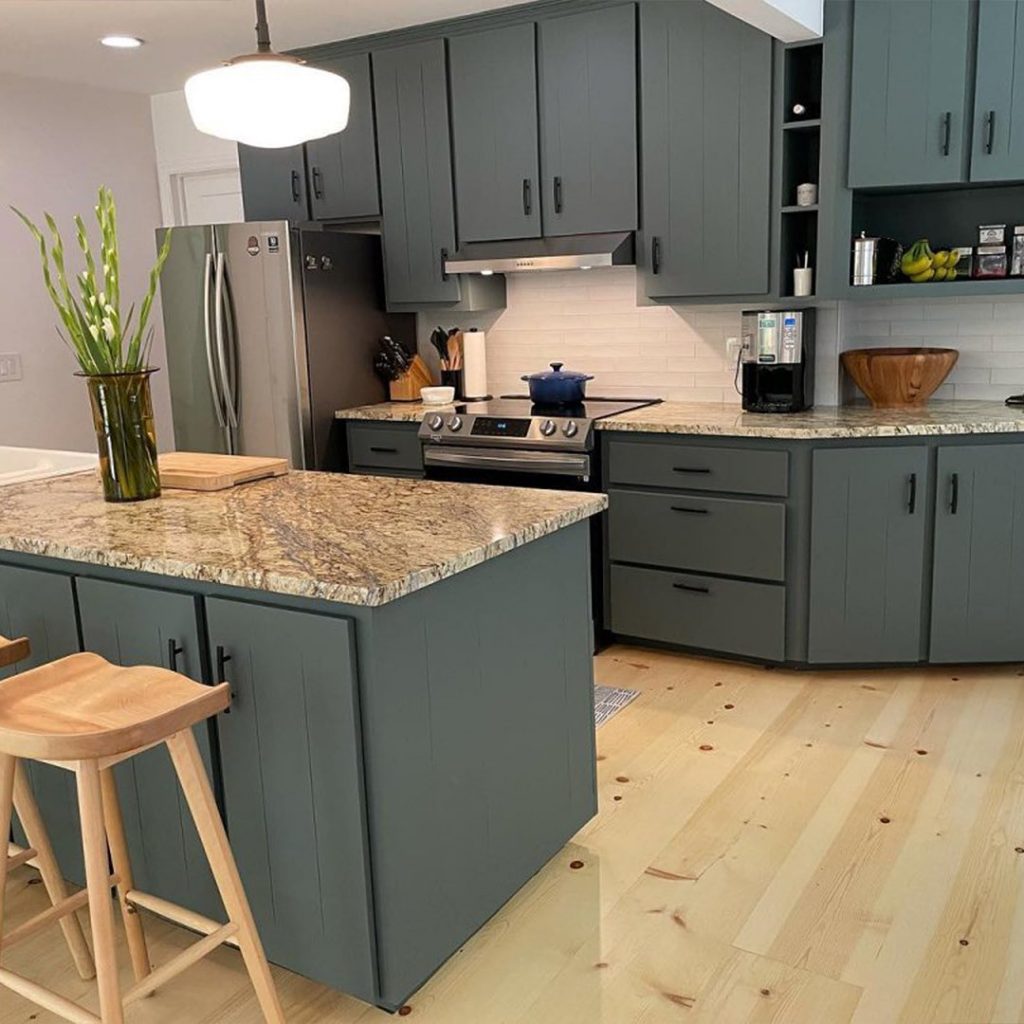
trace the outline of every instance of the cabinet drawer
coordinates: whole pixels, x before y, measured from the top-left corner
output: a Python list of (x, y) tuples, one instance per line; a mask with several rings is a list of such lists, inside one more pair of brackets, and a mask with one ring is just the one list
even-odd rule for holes
[(422, 449), (418, 436), (418, 423), (406, 427), (349, 423), (349, 459), (350, 469), (355, 472), (378, 469), (412, 473), (423, 473)]
[(781, 503), (719, 498), (657, 494), (611, 490), (608, 522), (609, 558), (613, 560), (777, 581), (783, 581), (785, 574), (785, 506)]
[(714, 447), (688, 444), (664, 444), (648, 442), (615, 440), (609, 443), (608, 483), (763, 495), (785, 497), (788, 492), (788, 453), (784, 451), (765, 451)]
[(610, 629), (617, 634), (773, 661), (783, 661), (785, 656), (785, 589), (779, 585), (720, 579), (657, 570), (612, 565), (610, 577)]

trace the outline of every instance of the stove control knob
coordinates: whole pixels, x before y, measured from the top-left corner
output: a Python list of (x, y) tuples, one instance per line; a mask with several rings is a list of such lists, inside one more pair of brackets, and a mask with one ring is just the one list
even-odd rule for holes
[(454, 415), (448, 422), (448, 427), (453, 432), (457, 432), (463, 427), (463, 421), (459, 415)]
[(570, 419), (563, 427), (563, 433), (568, 439), (576, 436), (579, 429), (577, 423)]
[(549, 419), (542, 422), (540, 426), (540, 431), (544, 437), (549, 437), (555, 434), (557, 429), (556, 424), (551, 420)]
[(444, 421), (442, 416), (436, 413), (430, 416), (428, 420), (428, 426), (432, 432), (440, 431), (444, 425)]

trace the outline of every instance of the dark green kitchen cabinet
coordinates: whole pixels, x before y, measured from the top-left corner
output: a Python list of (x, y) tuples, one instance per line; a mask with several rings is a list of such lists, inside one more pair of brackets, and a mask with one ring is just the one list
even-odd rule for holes
[(972, 3), (965, 0), (857, 0), (854, 6), (848, 184), (850, 188), (958, 183), (967, 180), (968, 146), (971, 112), (969, 104), (973, 50)]
[(768, 36), (707, 3), (682, 3), (661, 0), (640, 5), (644, 250), (640, 258), (648, 297), (671, 297), (765, 293), (769, 288), (769, 247), (772, 66), (772, 41)]
[(302, 145), (277, 149), (268, 149), (238, 144), (238, 151), (244, 214), (248, 221), (286, 220), (296, 222), (308, 220), (310, 215), (306, 178), (305, 150)]
[(924, 657), (922, 623), (928, 513), (928, 449), (923, 446), (820, 449), (813, 453), (809, 609), (808, 660), (812, 663), (883, 663), (916, 662)]
[[(73, 582), (69, 576), (38, 570), (0, 565), (0, 634), (12, 638), (27, 636), (31, 644), (31, 653), (28, 659), (6, 669), (0, 668), (0, 680), (21, 670), (33, 668), (78, 652), (79, 638)], [(84, 885), (84, 869), (78, 808), (74, 775), (62, 769), (33, 762), (26, 764), (26, 770), (63, 875), (75, 884)], [(15, 825), (15, 839), (24, 844), (24, 835)]]
[(971, 180), (979, 182), (1024, 180), (1024, 0), (980, 0), (979, 11), (973, 138), (971, 153)]
[(541, 172), (544, 233), (548, 235), (626, 231), (637, 228), (637, 134), (636, 7), (632, 3), (542, 20), (539, 24)]
[[(114, 768), (137, 888), (190, 908), (209, 917), (222, 918), (223, 911), (207, 861), (165, 747), (161, 745)], [(110, 581), (78, 577), (76, 584), (79, 599), (83, 647), (118, 665), (159, 665), (203, 682), (202, 647), (199, 634), (197, 598), (190, 595)], [(212, 761), (209, 726), (203, 722), (193, 730), (207, 769), (210, 773)]]
[(386, 287), (388, 304), (456, 303), (461, 297), (459, 278), (445, 273), (444, 261), (455, 248), (455, 217), (451, 159), (445, 40), (435, 39), (373, 53), (373, 74), (376, 103)]
[(1024, 444), (996, 445), (942, 448), (938, 455), (930, 659), (934, 662), (994, 662), (1024, 660)]
[(531, 22), (451, 38), (449, 43), (452, 137), (460, 241), (473, 241), (533, 237), (541, 235), (537, 109), (537, 84), (535, 25)]
[(215, 677), (229, 681), (234, 692), (231, 711), (218, 717), (226, 817), (233, 849), (267, 954), (272, 961), (370, 1001), (375, 1001), (375, 967), (358, 708), (356, 693), (354, 625), (350, 620), (212, 597), (206, 601), (210, 651)]
[(311, 213), (314, 220), (335, 220), (378, 217), (380, 213), (377, 160), (370, 61), (368, 53), (316, 63), (320, 67), (345, 77), (350, 87), (350, 110), (348, 123), (344, 131), (306, 143), (306, 157)]

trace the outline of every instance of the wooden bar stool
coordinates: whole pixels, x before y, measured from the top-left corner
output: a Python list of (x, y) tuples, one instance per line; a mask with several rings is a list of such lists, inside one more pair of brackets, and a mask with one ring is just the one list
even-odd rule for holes
[[(0, 836), (8, 837), (13, 809), (17, 810), (31, 849), (15, 848), (0, 860), (0, 953), (42, 927), (59, 921), (81, 976), (97, 978), (101, 1016), (0, 965), (0, 984), (75, 1024), (123, 1024), (125, 1006), (147, 996), (226, 942), (239, 948), (267, 1024), (284, 1024), (285, 1020), (263, 949), (191, 727), (228, 707), (231, 698), (227, 684), (209, 688), (161, 667), (116, 667), (94, 654), (83, 652), (0, 681)], [(112, 766), (160, 743), (166, 743), (230, 921), (225, 926), (149, 894), (135, 891)], [(87, 889), (69, 898), (19, 760), (38, 760), (76, 773)], [(51, 908), (6, 934), (2, 925), (7, 871), (27, 861), (38, 865), (51, 902)], [(151, 967), (137, 906), (147, 908), (205, 936), (154, 971)], [(122, 994), (118, 980), (111, 887), (116, 888), (136, 983)], [(28, 641), (0, 639), (0, 668), (28, 655)], [(95, 969), (74, 912), (89, 905)]]

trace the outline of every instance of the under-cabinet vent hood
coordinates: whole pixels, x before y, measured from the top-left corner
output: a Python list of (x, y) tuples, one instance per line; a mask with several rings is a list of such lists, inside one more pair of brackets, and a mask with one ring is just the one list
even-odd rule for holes
[(614, 266), (633, 265), (635, 261), (634, 236), (632, 232), (625, 232), (472, 243), (466, 244), (445, 261), (445, 271), (452, 274), (481, 273), (501, 273), (580, 269)]

